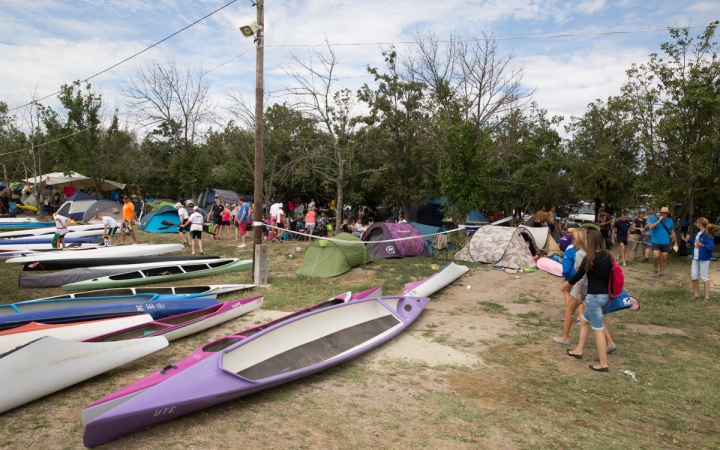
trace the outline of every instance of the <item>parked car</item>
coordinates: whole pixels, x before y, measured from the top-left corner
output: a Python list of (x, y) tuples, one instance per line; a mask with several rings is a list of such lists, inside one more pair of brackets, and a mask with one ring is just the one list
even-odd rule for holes
[(568, 220), (571, 221), (580, 223), (587, 222), (595, 222), (595, 211), (593, 203), (581, 203), (578, 207), (574, 208), (572, 213), (568, 215)]

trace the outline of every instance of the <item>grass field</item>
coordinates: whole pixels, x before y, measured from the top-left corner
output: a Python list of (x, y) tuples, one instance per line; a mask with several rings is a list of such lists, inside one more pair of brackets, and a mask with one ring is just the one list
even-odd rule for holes
[[(413, 350), (410, 359), (371, 355), (315, 376), (154, 427), (110, 443), (103, 448), (419, 448), (720, 448), (720, 378), (717, 361), (720, 357), (720, 294), (715, 287), (710, 305), (693, 300), (689, 280), (689, 261), (672, 258), (668, 270), (669, 280), (650, 278), (647, 264), (631, 263), (626, 272), (626, 289), (642, 303), (640, 311), (610, 314), (607, 323), (620, 350), (610, 356), (610, 374), (595, 374), (586, 368), (597, 360), (594, 341), (591, 337), (582, 362), (566, 357), (564, 348), (549, 342), (560, 331), (559, 314), (561, 302), (558, 279), (543, 273), (522, 275), (521, 279), (475, 264), (467, 275), (434, 298), (416, 324), (401, 338), (425, 347)], [(211, 339), (246, 328), (267, 318), (260, 312), (224, 326), (174, 342), (164, 350), (53, 395), (0, 415), (0, 448), (81, 448), (80, 409), (86, 404), (188, 353)], [(400, 292), (404, 283), (429, 276), (438, 262), (426, 257), (376, 261), (334, 279), (313, 279), (295, 276), (306, 243), (271, 244), (269, 287), (254, 291), (266, 295), (265, 309), (291, 311), (342, 293), (383, 285), (387, 294)], [(3, 304), (61, 293), (61, 289), (17, 290), (18, 267), (3, 263), (0, 267)], [(205, 254), (250, 258), (250, 250), (239, 251), (230, 241), (208, 241)], [(182, 282), (188, 284), (250, 283), (250, 273), (239, 273)], [(434, 362), (424, 356), (438, 349), (476, 361), (466, 364)], [(164, 243), (177, 241), (177, 236), (139, 234), (140, 242)], [(711, 263), (711, 279), (720, 280), (717, 263)], [(634, 371), (637, 382), (622, 371)], [(572, 331), (571, 342), (577, 342), (577, 330)]]

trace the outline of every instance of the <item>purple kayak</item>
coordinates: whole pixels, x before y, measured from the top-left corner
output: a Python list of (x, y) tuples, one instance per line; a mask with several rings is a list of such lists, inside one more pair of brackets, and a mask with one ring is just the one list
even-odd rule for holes
[(238, 342), (273, 326), (312, 311), (316, 311), (331, 306), (351, 301), (382, 295), (382, 287), (376, 287), (371, 289), (352, 294), (349, 292), (341, 294), (328, 300), (246, 330), (227, 336), (204, 345), (187, 357), (168, 365), (162, 369), (153, 373), (86, 406), (82, 412), (82, 421), (85, 426), (92, 420), (134, 397), (140, 393), (172, 377), (218, 352)]
[(139, 394), (88, 423), (85, 429), (83, 443), (89, 447), (100, 445), (144, 428), (296, 380), (337, 365), (356, 357), (390, 340), (410, 325), (421, 313), (429, 301), (428, 297), (377, 297), (343, 303), (303, 314), (259, 332), (216, 353), (169, 379)]

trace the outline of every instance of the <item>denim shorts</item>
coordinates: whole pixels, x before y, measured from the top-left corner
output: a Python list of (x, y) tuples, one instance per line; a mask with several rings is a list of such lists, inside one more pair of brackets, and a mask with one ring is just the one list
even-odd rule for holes
[(602, 309), (609, 303), (609, 294), (588, 294), (584, 302), (586, 307), (585, 311), (583, 312), (582, 317), (585, 321), (589, 322), (593, 330), (604, 330), (603, 313)]

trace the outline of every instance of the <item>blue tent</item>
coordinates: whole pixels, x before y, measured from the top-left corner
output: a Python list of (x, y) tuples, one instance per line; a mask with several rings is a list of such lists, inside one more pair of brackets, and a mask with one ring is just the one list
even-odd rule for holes
[(431, 246), (434, 236), (427, 236), (427, 235), (435, 234), (441, 231), (445, 231), (447, 229), (444, 227), (439, 227), (428, 225), (423, 224), (416, 222), (409, 222), (419, 230), (422, 235), (427, 237), (423, 238), (425, 242), (426, 247), (431, 251)]
[(472, 211), (467, 215), (467, 222), (470, 222), (484, 224), (489, 224), (488, 220), (483, 214), (479, 212), (480, 211), (476, 209)]
[(140, 223), (139, 229), (143, 231), (155, 233), (177, 233), (180, 222), (180, 218), (177, 209), (167, 206), (166, 207), (150, 212), (143, 217)]

